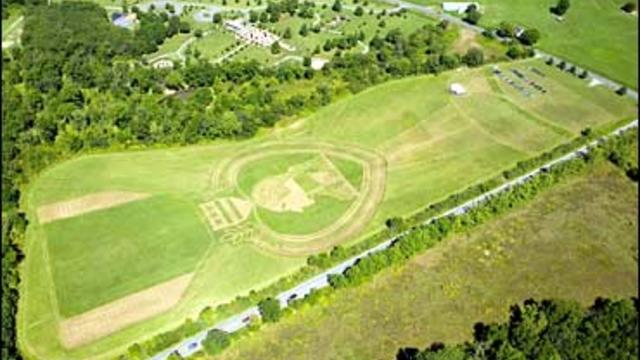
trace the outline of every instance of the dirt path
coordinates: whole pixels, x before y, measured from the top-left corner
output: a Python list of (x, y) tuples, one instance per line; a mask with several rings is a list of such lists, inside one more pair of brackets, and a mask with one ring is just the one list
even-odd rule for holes
[(175, 306), (181, 298), (192, 278), (194, 273), (190, 273), (175, 278), (147, 289), (122, 298), (84, 313), (62, 321), (60, 325), (60, 337), (64, 347), (73, 348), (108, 335), (127, 326), (161, 313)]
[(107, 191), (87, 195), (69, 200), (63, 201), (41, 206), (37, 208), (38, 219), (41, 224), (72, 217), (95, 211), (118, 206), (126, 203), (143, 199), (149, 197), (149, 194), (118, 191)]

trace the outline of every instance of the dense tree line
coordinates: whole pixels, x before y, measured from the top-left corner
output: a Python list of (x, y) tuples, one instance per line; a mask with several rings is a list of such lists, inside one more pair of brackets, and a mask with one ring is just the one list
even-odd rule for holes
[(537, 301), (530, 299), (521, 304), (512, 305), (508, 322), (488, 324), (478, 323), (474, 326), (473, 340), (465, 343), (448, 346), (441, 343), (435, 343), (421, 352), (411, 348), (400, 349), (396, 358), (400, 360), (440, 360), (493, 359), (497, 360), (538, 359), (637, 359), (639, 342), (638, 312), (640, 308), (638, 298), (615, 300), (599, 298), (586, 310), (578, 302), (563, 300), (547, 300)]

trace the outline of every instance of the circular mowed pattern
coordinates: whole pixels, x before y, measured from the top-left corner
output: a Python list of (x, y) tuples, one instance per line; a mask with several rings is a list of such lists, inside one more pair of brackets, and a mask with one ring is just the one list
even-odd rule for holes
[(384, 158), (373, 152), (356, 147), (324, 143), (279, 143), (266, 143), (237, 154), (217, 167), (212, 176), (212, 188), (217, 189), (232, 189), (246, 199), (250, 199), (255, 204), (253, 214), (258, 230), (250, 240), (259, 247), (273, 253), (296, 256), (310, 254), (327, 249), (357, 235), (373, 216), (384, 195), (386, 164)]

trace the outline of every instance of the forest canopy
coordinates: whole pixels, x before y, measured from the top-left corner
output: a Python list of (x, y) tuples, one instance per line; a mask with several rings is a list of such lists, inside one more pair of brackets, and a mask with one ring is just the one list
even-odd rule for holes
[(540, 302), (530, 299), (519, 305), (512, 306), (509, 320), (502, 323), (489, 324), (477, 323), (474, 327), (474, 336), (472, 341), (457, 345), (447, 346), (441, 343), (435, 343), (421, 352), (414, 349), (401, 349), (398, 353), (397, 359), (412, 360), (434, 360), (493, 359), (499, 360), (532, 359), (638, 359), (639, 334), (638, 320), (639, 298), (616, 300), (598, 298), (592, 306), (585, 309), (575, 301), (557, 300), (544, 300)]

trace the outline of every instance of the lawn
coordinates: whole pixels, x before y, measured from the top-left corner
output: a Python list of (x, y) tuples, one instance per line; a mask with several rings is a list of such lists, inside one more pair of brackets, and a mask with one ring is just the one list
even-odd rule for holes
[(555, 298), (576, 299), (585, 305), (592, 304), (596, 297), (624, 297), (637, 296), (638, 289), (637, 246), (638, 187), (611, 165), (602, 163), (587, 174), (575, 177), (541, 194), (530, 203), (467, 234), (454, 237), (403, 266), (380, 274), (371, 282), (357, 288), (341, 290), (315, 306), (302, 308), (294, 315), (234, 343), (219, 359), (393, 359), (399, 348), (406, 347), (424, 348), (434, 342), (454, 343), (470, 340), (475, 322), (505, 321), (511, 305), (529, 298)]
[[(636, 89), (638, 81), (638, 17), (624, 13), (620, 8), (627, 0), (592, 0), (574, 1), (562, 21), (557, 21), (549, 11), (550, 7), (556, 4), (556, 0), (486, 0), (481, 2), (483, 16), (480, 21), (480, 26), (496, 26), (503, 21), (509, 21), (520, 25), (539, 29), (542, 36), (538, 47), (553, 54), (567, 59), (572, 62)], [(438, 0), (411, 0), (412, 2), (439, 7), (442, 2)]]
[[(309, 149), (333, 146), (332, 159), (364, 152), (382, 159), (384, 176), (380, 203), (376, 202), (368, 221), (339, 224), (338, 231), (348, 227), (351, 235), (344, 243), (358, 242), (369, 232), (381, 227), (389, 217), (407, 215), (496, 174), (522, 160), (543, 152), (578, 135), (584, 126), (605, 127), (636, 114), (634, 103), (598, 88), (587, 88), (587, 83), (538, 61), (530, 60), (501, 66), (505, 72), (510, 65), (526, 72), (531, 65), (543, 69), (548, 76), (539, 80), (550, 92), (527, 98), (496, 78), (487, 67), (411, 78), (390, 82), (342, 99), (301, 120), (249, 140), (219, 142), (209, 145), (81, 156), (49, 168), (26, 190), (25, 205), (31, 222), (27, 234), (19, 319), (20, 342), (29, 355), (50, 359), (108, 358), (122, 352), (129, 344), (178, 325), (187, 317), (194, 317), (205, 305), (215, 305), (264, 286), (304, 265), (307, 256), (292, 256), (255, 245), (258, 240), (275, 246), (298, 240), (272, 238), (235, 242), (219, 241), (244, 230), (251, 238), (250, 224), (214, 232), (200, 217), (199, 205), (221, 196), (242, 196), (233, 185), (248, 193), (259, 180), (285, 171), (292, 165), (306, 160)], [(90, 344), (70, 350), (62, 348), (55, 332), (60, 321), (70, 314), (111, 301), (187, 271), (195, 273), (185, 295), (174, 309), (119, 331)], [(148, 199), (52, 223), (39, 225), (35, 212), (39, 206), (102, 191), (114, 190), (150, 193)], [(276, 155), (240, 168), (238, 183), (213, 182), (217, 173), (241, 154), (262, 155), (266, 144), (275, 144)], [(288, 226), (305, 226), (314, 222), (329, 224), (335, 212), (333, 205), (324, 207), (298, 224), (289, 217), (276, 222), (292, 222)], [(371, 179), (337, 161), (336, 166), (351, 181), (366, 189)], [(466, 97), (451, 97), (446, 88), (451, 82), (461, 82), (470, 92)], [(313, 246), (330, 244), (334, 236), (314, 240)], [(569, 110), (580, 114), (571, 118)]]
[(296, 154), (276, 155), (263, 158), (251, 164), (254, 166), (248, 166), (243, 168), (238, 175), (238, 187), (246, 194), (250, 194), (255, 185), (261, 180), (270, 175), (277, 175), (286, 173), (290, 167), (301, 164), (314, 158), (315, 156), (310, 153), (298, 153)]
[(237, 41), (234, 35), (228, 32), (217, 29), (213, 29), (211, 33), (204, 37), (195, 41), (193, 48), (198, 50), (202, 55), (202, 56), (211, 60), (215, 60), (224, 54), (226, 51), (235, 46)]
[(321, 230), (334, 222), (345, 212), (352, 202), (338, 200), (334, 198), (326, 196), (316, 196), (314, 205), (311, 206), (302, 213), (288, 214), (279, 213), (260, 208), (257, 215), (261, 222), (268, 226), (275, 231), (284, 234), (306, 234)]
[[(159, 195), (118, 207), (90, 213), (83, 216), (58, 221), (44, 225), (47, 237), (52, 270), (61, 315), (67, 317), (87, 311), (109, 301), (192, 271), (201, 256), (213, 243), (201, 218), (196, 204), (175, 196)], [(140, 261), (140, 254), (145, 254), (146, 261)], [(174, 234), (182, 234), (178, 239)], [(122, 276), (124, 270), (128, 276)]]
[(177, 34), (172, 37), (165, 40), (163, 44), (159, 46), (157, 51), (147, 56), (148, 59), (154, 59), (166, 56), (177, 58), (175, 53), (180, 47), (185, 42), (192, 37), (192, 34)]
[(361, 187), (363, 174), (363, 170), (361, 165), (353, 161), (350, 161), (342, 158), (329, 156), (329, 159), (351, 184), (354, 188), (358, 189)]

